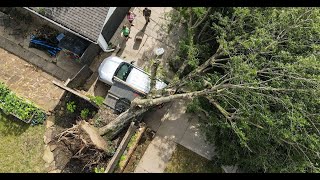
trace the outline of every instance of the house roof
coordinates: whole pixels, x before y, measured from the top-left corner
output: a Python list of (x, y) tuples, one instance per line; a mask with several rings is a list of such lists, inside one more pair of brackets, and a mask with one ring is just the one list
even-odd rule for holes
[(94, 42), (98, 42), (98, 37), (102, 30), (108, 13), (109, 7), (47, 7), (43, 8), (37, 7), (28, 7), (33, 11), (37, 12), (71, 30), (85, 37), (86, 37)]

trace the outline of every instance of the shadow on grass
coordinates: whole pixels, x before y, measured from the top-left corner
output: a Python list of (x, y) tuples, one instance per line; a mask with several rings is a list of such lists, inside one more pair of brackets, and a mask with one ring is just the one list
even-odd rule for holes
[(182, 146), (178, 144), (175, 151), (170, 159), (170, 160), (165, 170), (166, 173), (223, 173), (223, 171), (215, 162), (207, 160), (207, 159), (197, 154)]
[(7, 115), (0, 110), (0, 134), (4, 136), (12, 135), (16, 136), (20, 135), (27, 130), (30, 126), (30, 124), (25, 123), (18, 119), (13, 116), (9, 115)]

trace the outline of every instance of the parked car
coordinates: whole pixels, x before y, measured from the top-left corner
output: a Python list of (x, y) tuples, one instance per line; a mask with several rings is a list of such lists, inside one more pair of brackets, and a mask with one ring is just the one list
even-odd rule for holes
[[(150, 84), (151, 80), (150, 78), (150, 74), (149, 74), (140, 68), (132, 64), (127, 62), (120, 58), (115, 56), (112, 56), (105, 59), (104, 60), (101, 64), (98, 70), (99, 76), (99, 80), (107, 84), (112, 85), (113, 85), (114, 80), (113, 82), (114, 77), (116, 77), (120, 79), (130, 86), (137, 90), (146, 94), (149, 93), (150, 89)], [(158, 79), (156, 81), (155, 89), (159, 90), (164, 88), (168, 85), (166, 83)]]

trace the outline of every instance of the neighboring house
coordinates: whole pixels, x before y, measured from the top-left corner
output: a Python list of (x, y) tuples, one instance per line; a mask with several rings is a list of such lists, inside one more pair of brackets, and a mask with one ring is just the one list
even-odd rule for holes
[(75, 35), (81, 39), (75, 40), (71, 40), (67, 43), (73, 52), (77, 50), (76, 46), (80, 46), (78, 49), (84, 49), (81, 54), (80, 58), (81, 62), (87, 63), (87, 64), (91, 63), (95, 56), (99, 53), (101, 49), (106, 52), (114, 51), (111, 47), (109, 47), (108, 43), (125, 17), (127, 12), (129, 11), (130, 7), (23, 7), (33, 14), (40, 17), (49, 22), (58, 28), (61, 28)]

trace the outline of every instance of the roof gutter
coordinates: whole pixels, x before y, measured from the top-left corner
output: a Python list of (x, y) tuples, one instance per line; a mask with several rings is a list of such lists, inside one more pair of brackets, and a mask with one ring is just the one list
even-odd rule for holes
[(39, 16), (44, 19), (62, 28), (80, 37), (92, 43), (97, 44), (99, 43), (93, 41), (86, 37), (68, 28), (50, 19), (42, 15), (31, 9), (27, 7), (22, 7), (25, 9), (37, 15), (38, 16)]

